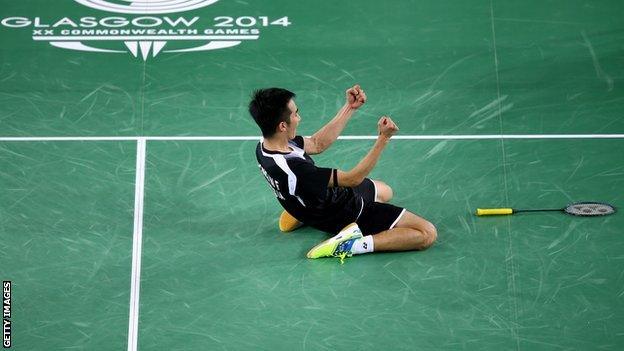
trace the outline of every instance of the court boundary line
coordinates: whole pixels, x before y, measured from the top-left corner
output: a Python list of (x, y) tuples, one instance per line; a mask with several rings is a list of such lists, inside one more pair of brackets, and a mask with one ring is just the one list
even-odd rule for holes
[[(67, 137), (0, 137), (0, 142), (26, 142), (55, 141), (138, 141), (142, 140), (147, 141), (257, 141), (262, 138), (259, 136), (69, 136)], [(393, 140), (474, 140), (539, 139), (624, 139), (624, 134), (485, 134), (481, 135), (478, 134), (474, 135), (397, 135), (392, 137)], [(377, 135), (346, 135), (337, 137), (340, 140), (373, 140), (377, 139)]]
[(129, 318), (128, 335), (128, 351), (132, 351), (137, 350), (138, 338), (138, 326), (141, 266), (143, 223), (145, 173), (147, 142), (145, 138), (138, 138), (137, 143), (135, 190), (134, 225), (131, 278)]
[[(513, 242), (511, 236), (511, 220), (508, 216), (507, 220), (508, 238), (509, 239), (508, 250), (505, 261), (506, 269), (508, 276), (508, 299), (512, 301), (513, 308), (512, 315), (514, 323), (510, 327), (511, 336), (516, 340), (516, 350), (520, 350), (519, 332), (517, 327), (518, 323), (518, 315), (517, 290), (516, 279), (517, 271), (514, 260)], [(490, 12), (492, 39), (494, 66), (496, 80), (497, 102), (500, 134), (503, 134), (503, 113), (501, 103), (501, 99), (499, 73), (499, 62), (497, 52), (493, 0), (490, 0)], [(508, 187), (508, 176), (506, 154), (505, 139), (501, 138), (500, 141), (504, 187), (505, 201), (509, 204)]]

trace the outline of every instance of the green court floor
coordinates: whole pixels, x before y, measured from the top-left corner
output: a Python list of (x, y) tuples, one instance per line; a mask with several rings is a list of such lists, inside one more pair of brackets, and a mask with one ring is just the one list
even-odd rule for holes
[[(179, 2), (156, 14), (157, 1), (27, 0), (3, 4), (0, 25), (0, 279), (12, 281), (12, 350), (621, 350), (624, 346), (624, 217), (580, 218), (551, 213), (482, 218), (472, 215), (477, 207), (562, 207), (569, 202), (594, 200), (624, 207), (624, 5), (619, 1), (373, 1), (347, 2), (239, 1), (221, 0), (183, 11)], [(439, 241), (428, 251), (363, 255), (346, 260), (306, 260), (305, 252), (328, 235), (307, 227), (286, 235), (276, 228), (281, 209), (258, 169), (254, 154), (259, 132), (246, 110), (251, 91), (259, 87), (279, 86), (295, 91), (302, 118), (299, 133), (309, 136), (329, 121), (344, 102), (344, 91), (357, 82), (370, 98), (345, 128), (344, 136), (374, 137), (379, 116), (389, 114), (400, 127), (399, 137), (391, 142), (370, 177), (385, 181), (395, 190), (392, 202), (426, 218), (438, 227)], [(325, 153), (314, 157), (318, 165), (345, 169), (355, 166), (373, 144), (371, 139), (340, 139)], [(142, 140), (146, 141), (145, 182), (137, 181), (137, 160)], [(144, 190), (140, 221), (136, 214), (136, 190)], [(146, 29), (166, 30), (168, 34), (137, 34)], [(139, 231), (143, 247), (134, 252)], [(209, 50), (206, 45), (232, 46)]]

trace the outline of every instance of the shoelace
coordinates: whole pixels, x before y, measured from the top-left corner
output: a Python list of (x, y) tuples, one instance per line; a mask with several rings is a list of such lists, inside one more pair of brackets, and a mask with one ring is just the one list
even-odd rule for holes
[(340, 259), (341, 264), (344, 264), (344, 260), (346, 257), (350, 257), (352, 256), (351, 251), (352, 246), (356, 239), (350, 239), (339, 244), (332, 255), (332, 256), (337, 257), (341, 258)]
[(348, 254), (344, 252), (340, 254), (337, 256), (341, 259), (340, 260), (341, 265), (344, 264), (344, 259), (349, 256), (346, 255)]

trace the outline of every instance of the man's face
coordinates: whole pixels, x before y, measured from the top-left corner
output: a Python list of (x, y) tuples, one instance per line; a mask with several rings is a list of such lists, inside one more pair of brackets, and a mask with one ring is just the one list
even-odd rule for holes
[(290, 123), (286, 123), (287, 133), (288, 131), (288, 137), (289, 139), (293, 139), (296, 135), (296, 131), (299, 123), (301, 119), (298, 112), (298, 108), (295, 103), (293, 99), (291, 99), (288, 104), (288, 107), (290, 111)]

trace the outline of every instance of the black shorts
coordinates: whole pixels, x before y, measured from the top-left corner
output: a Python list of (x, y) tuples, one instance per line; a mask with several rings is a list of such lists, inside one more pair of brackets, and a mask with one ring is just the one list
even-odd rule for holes
[(373, 181), (367, 178), (361, 184), (354, 188), (355, 193), (362, 198), (363, 205), (360, 213), (355, 221), (358, 225), (364, 235), (373, 235), (392, 228), (396, 225), (404, 213), (406, 209), (387, 203), (375, 202), (377, 190)]
[(357, 200), (362, 204), (357, 208), (351, 210), (345, 211), (345, 216), (335, 220), (313, 223), (307, 223), (315, 228), (329, 233), (334, 235), (351, 223), (356, 222), (364, 235), (373, 235), (394, 227), (406, 210), (391, 204), (375, 202), (377, 191), (373, 181), (367, 178), (361, 184), (353, 188)]

